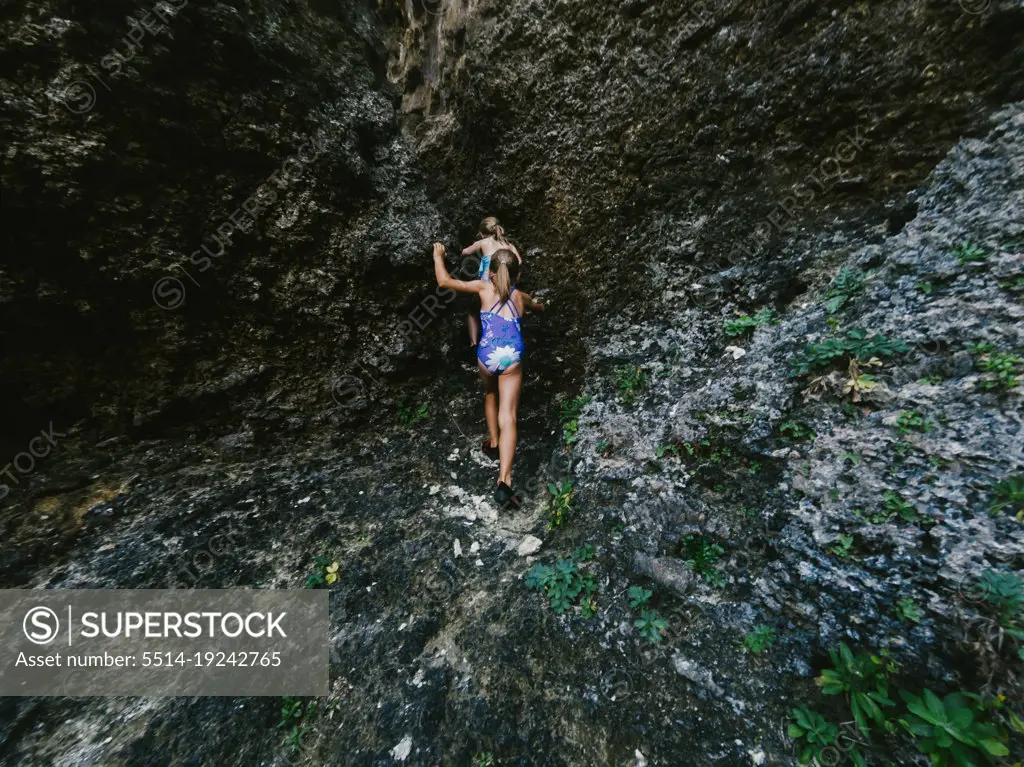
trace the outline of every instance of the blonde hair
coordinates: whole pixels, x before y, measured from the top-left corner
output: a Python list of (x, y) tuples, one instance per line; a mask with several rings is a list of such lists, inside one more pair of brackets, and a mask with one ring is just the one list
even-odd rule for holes
[(495, 252), (491, 258), (489, 268), (492, 284), (497, 291), (502, 303), (506, 302), (509, 298), (512, 287), (518, 280), (520, 271), (519, 261), (513, 252), (507, 249), (502, 249)]
[(504, 234), (504, 230), (497, 218), (492, 215), (483, 219), (480, 225), (479, 232), (480, 236), (488, 236), (493, 238), (502, 243), (507, 244)]

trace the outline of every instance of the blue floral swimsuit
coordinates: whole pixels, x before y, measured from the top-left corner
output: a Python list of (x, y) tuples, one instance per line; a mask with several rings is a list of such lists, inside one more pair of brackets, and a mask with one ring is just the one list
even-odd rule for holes
[[(478, 359), (491, 374), (500, 375), (509, 368), (522, 360), (525, 347), (520, 325), (520, 317), (510, 293), (509, 299), (504, 302), (498, 302), (488, 311), (480, 311), (482, 334), (477, 353)], [(499, 314), (505, 303), (509, 303), (515, 317), (505, 318)]]

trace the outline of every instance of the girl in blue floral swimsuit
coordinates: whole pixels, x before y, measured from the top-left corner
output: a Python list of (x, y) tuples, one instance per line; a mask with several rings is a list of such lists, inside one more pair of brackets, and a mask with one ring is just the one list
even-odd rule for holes
[(496, 445), (499, 459), (499, 476), (495, 499), (503, 506), (508, 503), (518, 506), (518, 496), (511, 490), (511, 468), (517, 440), (516, 419), (522, 380), (522, 363), (524, 348), (520, 319), (528, 310), (544, 312), (544, 305), (514, 287), (519, 275), (519, 262), (512, 250), (502, 249), (492, 254), (488, 268), (490, 280), (461, 281), (451, 278), (444, 263), (445, 249), (440, 243), (434, 243), (434, 259), (435, 275), (439, 287), (479, 295), (481, 303), (480, 317), (483, 331), (478, 350), (478, 365), (485, 392), (485, 412), (490, 439), (484, 443), (484, 452), (492, 456)]

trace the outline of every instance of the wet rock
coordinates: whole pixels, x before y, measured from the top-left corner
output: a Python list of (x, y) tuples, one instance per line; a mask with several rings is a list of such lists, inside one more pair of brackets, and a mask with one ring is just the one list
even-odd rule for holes
[(218, 443), (218, 448), (222, 455), (229, 456), (236, 455), (253, 446), (255, 439), (255, 435), (251, 432), (243, 432), (223, 437)]
[(704, 691), (719, 697), (724, 696), (725, 692), (715, 681), (712, 673), (680, 654), (676, 654), (671, 657), (672, 664), (677, 673), (694, 683)]
[(668, 557), (650, 557), (641, 552), (634, 552), (632, 561), (634, 572), (649, 577), (660, 585), (682, 596), (687, 594), (693, 586), (694, 576), (692, 569), (688, 568), (682, 560)]
[[(765, 0), (694, 11), (671, 3), (481, 3), (189, 4), (166, 35), (149, 39), (83, 113), (67, 92), (125, 32), (124, 7), (27, 1), (0, 20), (5, 59), (4, 232), (10, 243), (0, 273), (4, 336), (5, 431), (28, 435), (55, 412), (84, 427), (0, 507), (2, 585), (32, 587), (284, 587), (300, 585), (322, 552), (345, 562), (344, 579), (332, 587), (332, 687), (308, 762), (463, 764), (481, 742), (507, 763), (605, 764), (610, 758), (707, 767), (791, 752), (780, 723), (793, 701), (812, 701), (823, 652), (841, 640), (863, 648), (889, 646), (915, 682), (979, 688), (961, 642), (966, 621), (979, 615), (970, 587), (984, 568), (1014, 569), (1024, 555), (1020, 524), (986, 513), (992, 483), (1020, 467), (1021, 391), (986, 391), (974, 348), (981, 342), (1020, 353), (1024, 323), (1019, 297), (1023, 112), (987, 115), (1020, 89), (1019, 2), (994, 2), (971, 14), (955, 3), (789, 4)], [(517, 578), (523, 562), (508, 549), (541, 519), (535, 498), (521, 517), (499, 516), (490, 499), (494, 471), (475, 464), (483, 429), (474, 370), (464, 370), (464, 319), (432, 287), (427, 243), (468, 244), (483, 211), (499, 213), (526, 253), (524, 284), (551, 293), (551, 314), (525, 322), (529, 350), (516, 477), (575, 482), (567, 530), (553, 532), (537, 562), (569, 555), (568, 536), (596, 543), (597, 619), (584, 622), (579, 604), (559, 617)], [(3, 703), (3, 756), (16, 764), (273, 764), (296, 756), (282, 751), (275, 702), (225, 699), (138, 701), (45, 699)], [(844, 367), (791, 377), (789, 364), (806, 348), (857, 327), (908, 341), (913, 351), (884, 359), (873, 389), (851, 402)], [(653, 599), (670, 626), (659, 648), (648, 648), (623, 593), (638, 575), (660, 585)], [(276, 199), (210, 262), (234, 212), (261, 187)], [(736, 639), (763, 622), (781, 637), (767, 658), (743, 655)], [(842, 266), (864, 273), (862, 288), (831, 313), (827, 293)], [(724, 337), (724, 321), (769, 308), (776, 318), (739, 341)], [(588, 395), (572, 447), (562, 438), (561, 406)], [(278, 171), (313, 138), (324, 149), (286, 184)], [(936, 424), (929, 432), (901, 433), (898, 412), (917, 410)], [(892, 606), (908, 596), (926, 613), (920, 627), (900, 622)], [(892, 491), (926, 520), (884, 519)], [(952, 248), (968, 239), (982, 243), (986, 261), (961, 263)], [(487, 560), (453, 555), (453, 539), (481, 539)], [(699, 553), (702, 573), (679, 567)]]
[(517, 554), (521, 557), (527, 557), (537, 553), (540, 549), (543, 543), (542, 540), (534, 536), (528, 534), (520, 543), (517, 549)]
[(404, 763), (411, 753), (413, 742), (411, 735), (406, 735), (391, 751), (391, 757), (396, 760)]

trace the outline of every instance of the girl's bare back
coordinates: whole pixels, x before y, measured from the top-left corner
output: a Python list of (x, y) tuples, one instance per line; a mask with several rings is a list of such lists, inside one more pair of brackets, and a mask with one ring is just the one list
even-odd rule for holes
[[(517, 289), (513, 290), (504, 306), (500, 306), (501, 300), (499, 292), (490, 282), (486, 282), (484, 287), (480, 290), (481, 311), (492, 311), (502, 317), (509, 318), (516, 316), (522, 317), (531, 306), (532, 300), (530, 296)], [(509, 304), (515, 304), (515, 314), (509, 305)]]

